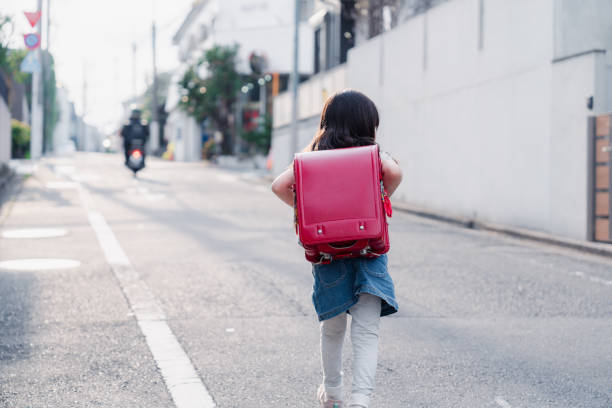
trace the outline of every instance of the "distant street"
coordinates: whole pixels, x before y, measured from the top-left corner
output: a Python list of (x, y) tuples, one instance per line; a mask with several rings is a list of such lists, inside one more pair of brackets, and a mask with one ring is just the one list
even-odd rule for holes
[[(176, 163), (150, 159), (137, 180), (124, 168), (121, 155), (78, 154), (72, 158), (43, 159), (36, 173), (12, 190), (18, 196), (4, 205), (0, 222), (0, 288), (0, 407), (175, 407), (159, 367), (165, 366), (176, 395), (199, 384), (219, 408), (316, 407), (315, 393), (320, 380), (318, 324), (310, 298), (313, 276), (293, 233), (292, 210), (280, 202), (256, 175), (225, 170), (199, 163)], [(372, 407), (612, 408), (612, 260), (410, 216), (396, 211), (391, 221), (390, 264), (401, 312), (382, 319), (379, 365)], [(57, 228), (56, 237), (19, 238), (17, 229)], [(54, 269), (40, 269), (53, 263), (46, 260), (28, 270), (9, 262), (27, 259), (54, 259), (66, 261)], [(160, 356), (172, 354), (173, 361), (187, 361), (197, 374), (187, 381), (189, 373)], [(346, 391), (350, 388), (350, 340), (345, 355)]]

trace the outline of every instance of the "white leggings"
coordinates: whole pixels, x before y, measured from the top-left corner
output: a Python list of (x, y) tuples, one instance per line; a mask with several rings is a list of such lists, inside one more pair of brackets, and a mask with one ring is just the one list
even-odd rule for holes
[[(378, 346), (378, 336), (381, 307), (381, 298), (362, 292), (357, 303), (350, 308), (351, 320), (351, 339), (353, 351), (353, 377), (351, 395), (348, 407), (368, 407), (370, 396), (373, 390), (377, 364)], [(342, 347), (347, 324), (347, 313), (343, 313), (321, 323), (321, 348), (322, 364), (325, 390), (329, 398), (342, 400)]]

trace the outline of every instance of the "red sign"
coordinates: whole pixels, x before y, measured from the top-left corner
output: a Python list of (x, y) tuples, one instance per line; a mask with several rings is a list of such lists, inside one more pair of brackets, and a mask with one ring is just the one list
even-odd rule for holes
[(24, 34), (24, 41), (25, 45), (29, 50), (33, 50), (39, 47), (40, 45), (40, 35), (36, 33), (32, 33), (28, 34)]
[(37, 23), (39, 20), (41, 16), (41, 11), (37, 11), (35, 12), (24, 12), (25, 15), (32, 27), (34, 27)]

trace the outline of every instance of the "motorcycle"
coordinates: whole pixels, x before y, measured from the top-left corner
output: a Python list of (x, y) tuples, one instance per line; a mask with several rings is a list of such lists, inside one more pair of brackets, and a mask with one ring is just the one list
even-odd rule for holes
[(144, 146), (140, 140), (135, 140), (131, 142), (128, 154), (128, 159), (126, 164), (129, 169), (133, 171), (135, 178), (138, 171), (145, 167), (145, 159)]

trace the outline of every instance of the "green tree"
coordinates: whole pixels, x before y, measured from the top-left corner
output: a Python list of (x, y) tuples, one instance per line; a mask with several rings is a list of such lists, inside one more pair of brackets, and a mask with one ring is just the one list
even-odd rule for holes
[(215, 46), (208, 50), (201, 59), (187, 70), (179, 82), (183, 94), (179, 105), (187, 114), (193, 116), (199, 124), (205, 119), (209, 118), (215, 128), (223, 134), (222, 152), (226, 154), (231, 154), (233, 149), (235, 130), (231, 120), (233, 108), (237, 93), (241, 85), (241, 76), (236, 70), (238, 46)]
[[(45, 151), (51, 149), (53, 144), (53, 133), (59, 117), (59, 111), (56, 100), (56, 82), (53, 56), (47, 51), (42, 51), (41, 56), (45, 66), (43, 82), (44, 103), (43, 107), (44, 111), (43, 138)], [(30, 84), (31, 74), (20, 72), (20, 64), (28, 53), (28, 50), (23, 49), (17, 50), (12, 50), (8, 48), (8, 44), (13, 34), (13, 24), (10, 16), (0, 15), (0, 68), (15, 81), (21, 83)], [(31, 106), (31, 88), (26, 86), (27, 92), (27, 98)]]
[(53, 133), (59, 117), (59, 110), (56, 99), (56, 91), (57, 87), (56, 82), (54, 64), (54, 58), (48, 51), (44, 51), (42, 55), (46, 65), (45, 76), (43, 83), (44, 89), (44, 131), (43, 135), (45, 147), (45, 151), (51, 150), (53, 147)]
[(28, 124), (12, 119), (11, 122), (11, 137), (12, 141), (11, 146), (12, 152), (11, 154), (13, 158), (29, 158), (30, 136), (30, 127)]
[(8, 44), (12, 35), (13, 30), (13, 26), (12, 22), (11, 17), (4, 15), (0, 15), (0, 67), (6, 72), (8, 72), (8, 57), (9, 51)]

